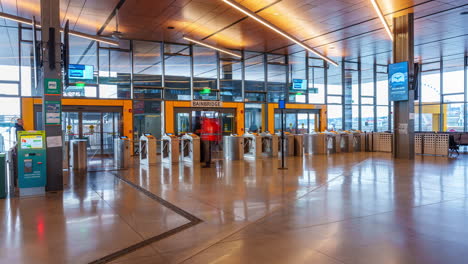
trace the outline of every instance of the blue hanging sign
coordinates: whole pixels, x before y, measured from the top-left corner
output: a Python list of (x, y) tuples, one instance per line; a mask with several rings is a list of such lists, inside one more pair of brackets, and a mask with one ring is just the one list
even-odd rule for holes
[(408, 82), (409, 75), (408, 73), (409, 69), (409, 65), (407, 61), (403, 62), (389, 64), (388, 68), (389, 88), (389, 96), (391, 101), (408, 101), (409, 80)]

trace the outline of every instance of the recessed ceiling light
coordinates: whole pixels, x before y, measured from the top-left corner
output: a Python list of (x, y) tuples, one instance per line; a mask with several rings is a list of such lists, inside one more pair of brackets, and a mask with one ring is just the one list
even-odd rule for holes
[(275, 11), (274, 15), (277, 16), (280, 14), (276, 12)]
[(336, 47), (333, 46), (329, 47), (329, 49), (336, 49), (334, 48)]
[(176, 28), (172, 26), (168, 26), (167, 29), (171, 30)]

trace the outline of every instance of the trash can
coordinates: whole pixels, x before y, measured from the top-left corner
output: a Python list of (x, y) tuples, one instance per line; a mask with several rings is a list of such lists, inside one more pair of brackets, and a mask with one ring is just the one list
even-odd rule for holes
[(2, 199), (6, 198), (7, 194), (7, 182), (6, 163), (6, 157), (5, 153), (0, 153), (0, 199)]
[(224, 149), (224, 155), (225, 159), (232, 160), (243, 160), (244, 156), (244, 137), (242, 136), (225, 136), (223, 137)]
[(70, 166), (73, 170), (80, 171), (86, 171), (87, 169), (87, 144), (88, 140), (86, 139), (75, 139), (70, 141)]

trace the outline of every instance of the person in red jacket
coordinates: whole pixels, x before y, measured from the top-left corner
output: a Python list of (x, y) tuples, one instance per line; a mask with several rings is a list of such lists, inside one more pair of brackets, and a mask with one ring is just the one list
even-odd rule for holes
[(220, 141), (222, 136), (221, 127), (219, 123), (219, 118), (210, 118), (204, 117), (201, 121), (201, 140), (203, 147), (203, 154), (202, 156), (205, 163), (204, 168), (210, 168), (212, 158), (211, 157), (212, 144)]

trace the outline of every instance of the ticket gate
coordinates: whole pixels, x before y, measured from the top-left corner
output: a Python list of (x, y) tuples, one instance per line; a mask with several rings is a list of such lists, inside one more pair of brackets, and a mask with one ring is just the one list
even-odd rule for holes
[(224, 136), (223, 138), (224, 150), (224, 158), (228, 160), (243, 160), (244, 158), (244, 136), (232, 135), (230, 136)]
[(285, 157), (286, 156), (294, 156), (294, 135), (291, 134), (287, 132), (285, 132), (284, 137), (284, 142), (282, 142), (281, 137), (281, 133), (277, 133), (277, 134), (279, 138), (279, 151), (282, 156), (284, 154), (282, 153), (281, 152), (281, 144), (285, 145), (284, 146)]
[(343, 133), (342, 135), (341, 133), (342, 143), (342, 149), (341, 147), (342, 152), (354, 152), (354, 138), (353, 134), (347, 133)]
[(129, 168), (132, 161), (131, 155), (131, 151), (130, 146), (131, 146), (131, 142), (128, 137), (119, 137), (114, 139), (114, 164), (117, 169), (125, 169)]
[(161, 142), (161, 161), (167, 163), (177, 163), (179, 162), (180, 154), (180, 139), (176, 136), (172, 134), (166, 134), (162, 137)]
[(143, 165), (152, 165), (156, 164), (157, 150), (157, 144), (156, 139), (153, 135), (149, 134), (144, 134), (144, 135), (140, 137), (139, 147), (140, 151), (140, 164)]
[(244, 139), (244, 153), (246, 157), (261, 158), (262, 156), (262, 136), (256, 133), (247, 133), (243, 135)]
[(304, 136), (301, 134), (295, 134), (294, 137), (294, 155), (297, 156), (303, 156), (304, 152)]
[(193, 163), (200, 162), (200, 138), (198, 135), (191, 133), (182, 136), (181, 141), (181, 152), (182, 160), (185, 162), (191, 162)]
[(342, 138), (341, 134), (340, 134), (330, 133), (332, 134), (328, 134), (329, 140), (329, 152), (332, 153), (340, 153), (342, 149)]
[(313, 154), (313, 148), (314, 136), (317, 134), (304, 134), (303, 137), (304, 150), (304, 154)]
[(275, 134), (271, 134), (271, 133), (267, 131), (260, 134), (262, 138), (262, 153), (263, 153), (270, 157), (278, 157), (279, 140), (278, 136)]

